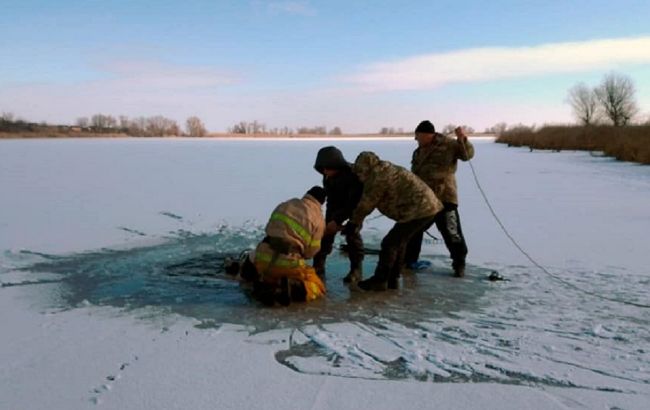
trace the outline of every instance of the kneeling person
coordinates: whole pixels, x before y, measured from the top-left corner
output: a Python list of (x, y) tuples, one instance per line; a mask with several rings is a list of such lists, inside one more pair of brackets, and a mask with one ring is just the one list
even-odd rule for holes
[(311, 259), (319, 250), (325, 227), (325, 222), (322, 214), (321, 207), (326, 198), (325, 190), (315, 185), (301, 198), (294, 198), (280, 204), (274, 210), (265, 228), (266, 237), (258, 244), (255, 250), (244, 257), (238, 270), (242, 279), (253, 283), (253, 296), (266, 305), (272, 305), (277, 302), (286, 306), (292, 301), (311, 301), (323, 296), (326, 292), (325, 286), (312, 267), (306, 264), (305, 259)]

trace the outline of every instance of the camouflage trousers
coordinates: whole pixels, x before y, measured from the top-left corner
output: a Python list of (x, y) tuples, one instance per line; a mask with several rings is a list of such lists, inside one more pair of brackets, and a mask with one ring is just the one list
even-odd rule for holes
[[(454, 266), (464, 266), (466, 257), (468, 250), (461, 226), (458, 210), (458, 205), (451, 203), (444, 203), (444, 209), (436, 215), (434, 222), (441, 234), (445, 244), (450, 253)], [(419, 258), (424, 232), (429, 229), (433, 223), (414, 235), (409, 242), (407, 246), (404, 261), (406, 265), (416, 262)]]
[(423, 231), (434, 222), (434, 216), (432, 216), (405, 222), (397, 222), (382, 240), (379, 258), (374, 275), (376, 281), (396, 280), (400, 275), (401, 270), (404, 265), (404, 259), (407, 246), (413, 235)]

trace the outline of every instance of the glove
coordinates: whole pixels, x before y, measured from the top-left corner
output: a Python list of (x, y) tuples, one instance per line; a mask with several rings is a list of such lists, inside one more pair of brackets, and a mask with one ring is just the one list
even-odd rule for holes
[(341, 232), (341, 234), (345, 236), (352, 235), (358, 233), (360, 229), (358, 225), (354, 223), (350, 222), (348, 222), (343, 228)]
[(332, 235), (332, 236), (336, 234), (336, 233), (339, 229), (339, 225), (334, 221), (330, 221), (326, 226), (325, 233), (326, 236)]

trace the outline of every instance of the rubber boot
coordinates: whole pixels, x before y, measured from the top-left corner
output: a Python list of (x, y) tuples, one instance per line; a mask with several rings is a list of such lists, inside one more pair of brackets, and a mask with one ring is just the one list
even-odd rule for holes
[(233, 276), (238, 274), (240, 270), (240, 262), (236, 261), (229, 257), (226, 257), (224, 261), (223, 267), (226, 274), (233, 275)]
[(275, 290), (269, 286), (269, 285), (259, 281), (255, 281), (253, 285), (253, 289), (252, 293), (254, 298), (259, 301), (266, 306), (270, 307), (275, 304)]
[(288, 278), (283, 277), (280, 282), (280, 287), (276, 291), (275, 299), (280, 305), (284, 306), (288, 306), (291, 302), (291, 297), (289, 287)]
[(305, 286), (303, 282), (299, 280), (295, 279), (289, 279), (288, 283), (289, 287), (289, 292), (290, 298), (292, 302), (306, 302), (306, 295), (307, 297)]
[(363, 268), (360, 267), (351, 269), (349, 273), (343, 278), (343, 282), (347, 284), (351, 283), (355, 283), (359, 282), (362, 278), (362, 269)]
[(326, 260), (325, 258), (314, 258), (313, 263), (313, 267), (316, 272), (317, 275), (322, 279), (324, 279), (326, 274), (325, 264)]
[(452, 267), (454, 271), (454, 277), (458, 277), (461, 278), (465, 276), (465, 263), (457, 262), (459, 263), (453, 262)]
[(363, 290), (368, 291), (383, 291), (387, 290), (388, 286), (388, 281), (384, 279), (379, 278), (375, 275), (367, 279), (357, 283), (358, 287)]

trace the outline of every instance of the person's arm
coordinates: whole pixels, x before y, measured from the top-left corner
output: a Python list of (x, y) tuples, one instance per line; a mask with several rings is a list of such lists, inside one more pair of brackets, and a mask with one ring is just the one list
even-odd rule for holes
[(319, 251), (321, 247), (321, 241), (324, 235), (325, 227), (325, 221), (322, 217), (322, 214), (318, 213), (320, 214), (316, 216), (321, 219), (315, 219), (316, 223), (312, 226), (311, 237), (311, 242), (305, 246), (304, 256), (303, 254), (304, 259), (312, 259)]
[(333, 215), (335, 220), (339, 226), (343, 224), (344, 221), (350, 217), (360, 201), (363, 191), (363, 185), (354, 174), (347, 176), (345, 196), (345, 200), (338, 212)]
[(383, 195), (383, 184), (377, 182), (371, 183), (367, 180), (364, 184), (363, 192), (360, 201), (351, 216), (349, 222), (357, 226), (361, 225), (366, 216), (370, 214), (377, 206)]
[(467, 161), (474, 157), (474, 148), (464, 131), (461, 127), (457, 127), (454, 131), (457, 138), (458, 151), (457, 152), (457, 157), (463, 161)]

